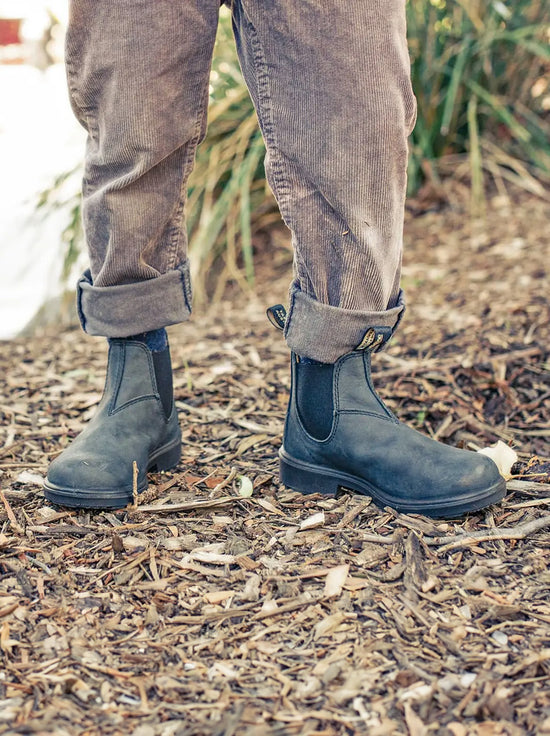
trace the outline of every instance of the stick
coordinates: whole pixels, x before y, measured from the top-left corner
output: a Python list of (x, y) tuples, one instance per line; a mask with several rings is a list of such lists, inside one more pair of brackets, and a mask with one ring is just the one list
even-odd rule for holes
[(231, 503), (235, 503), (238, 499), (235, 497), (223, 497), (204, 501), (196, 501), (170, 504), (148, 505), (138, 507), (139, 512), (179, 511), (190, 511), (204, 509), (213, 508)]
[(507, 489), (512, 491), (527, 492), (536, 492), (537, 494), (548, 493), (550, 494), (550, 483), (542, 483), (512, 479), (507, 482)]
[(437, 551), (441, 553), (471, 544), (487, 541), (496, 540), (521, 540), (534, 533), (550, 526), (550, 514), (536, 519), (522, 523), (514, 527), (499, 529), (486, 530), (448, 537), (425, 538), (424, 541), (427, 545), (434, 546), (444, 545)]
[(3, 503), (11, 526), (16, 534), (24, 535), (24, 530), (18, 522), (12, 509), (2, 490), (0, 490), (0, 498)]
[(235, 467), (231, 467), (229, 475), (223, 480), (214, 487), (210, 494), (211, 497), (214, 497), (216, 493), (217, 493), (227, 486), (233, 481), (237, 474), (237, 470)]
[(133, 464), (133, 507), (137, 509), (138, 503), (138, 492), (137, 488), (138, 482), (138, 472), (139, 474), (137, 463), (134, 459)]
[[(437, 552), (442, 552), (479, 542), (495, 540), (520, 540), (545, 528), (550, 527), (550, 514), (512, 527), (499, 529), (485, 530), (451, 536), (443, 536), (435, 537), (423, 536), (422, 540), (427, 546), (441, 547)], [(377, 544), (392, 544), (396, 541), (394, 536), (385, 536), (368, 533), (364, 533), (359, 536), (364, 541), (371, 542)]]

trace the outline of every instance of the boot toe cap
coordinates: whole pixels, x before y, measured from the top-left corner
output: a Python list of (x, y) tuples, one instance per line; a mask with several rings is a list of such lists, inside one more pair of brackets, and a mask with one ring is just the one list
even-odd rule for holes
[[(106, 507), (123, 506), (133, 498), (133, 463), (128, 461), (110, 462), (99, 459), (89, 459), (78, 457), (61, 457), (51, 464), (45, 483), (45, 494), (49, 501), (63, 505), (81, 507)], [(145, 473), (141, 472), (138, 476), (137, 491), (141, 492), (147, 484)]]
[(497, 465), (491, 458), (479, 453), (468, 453), (470, 461), (469, 463), (464, 463), (464, 472), (461, 481), (466, 487), (473, 488), (485, 488), (493, 486), (503, 480)]

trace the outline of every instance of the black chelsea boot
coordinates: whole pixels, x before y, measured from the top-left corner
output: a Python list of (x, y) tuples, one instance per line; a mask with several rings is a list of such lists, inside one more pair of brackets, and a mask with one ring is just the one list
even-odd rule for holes
[(493, 461), (482, 454), (459, 449), (440, 443), (400, 423), (375, 392), (371, 379), (371, 354), (388, 340), (391, 328), (373, 328), (367, 332), (366, 346), (343, 356), (333, 364), (313, 364), (292, 355), (291, 393), (280, 454), (280, 479), (285, 485), (300, 492), (334, 494), (340, 487), (371, 496), (380, 507), (389, 506), (399, 511), (451, 518), (481, 509), (502, 499), (506, 491), (505, 482)]
[(132, 500), (134, 487), (134, 462), (137, 467), (137, 492), (141, 494), (147, 487), (147, 472), (171, 469), (177, 464), (181, 456), (181, 432), (173, 400), (163, 402), (158, 389), (159, 384), (169, 384), (172, 397), (169, 349), (154, 355), (142, 341), (110, 340), (106, 383), (104, 393), (95, 415), (83, 431), (50, 466), (45, 484), (45, 499), (60, 505), (81, 508), (121, 508)]

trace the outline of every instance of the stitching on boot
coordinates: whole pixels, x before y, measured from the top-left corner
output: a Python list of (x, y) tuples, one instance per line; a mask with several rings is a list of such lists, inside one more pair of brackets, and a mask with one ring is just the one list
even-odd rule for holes
[(387, 406), (384, 403), (376, 391), (372, 382), (371, 373), (371, 353), (364, 353), (363, 358), (363, 367), (365, 375), (365, 379), (369, 388), (385, 416), (398, 423), (400, 423)]
[[(119, 342), (113, 344), (110, 348), (110, 353), (108, 357), (108, 364), (111, 360), (111, 351), (114, 352), (116, 345), (118, 351), (122, 353), (122, 357), (118, 362), (114, 379), (114, 383), (111, 400), (109, 404), (108, 413), (110, 415), (116, 411), (116, 405), (121, 382), (124, 370), (126, 355), (126, 351), (122, 349), (122, 344)], [(107, 369), (109, 371), (109, 365)]]
[[(126, 402), (120, 406), (115, 408), (110, 414), (112, 416), (129, 407), (130, 406), (146, 401), (154, 401), (157, 406), (160, 401), (158, 397), (154, 395), (145, 395), (143, 396), (137, 397)], [(164, 415), (164, 413), (162, 410), (162, 417), (166, 423), (167, 421)]]

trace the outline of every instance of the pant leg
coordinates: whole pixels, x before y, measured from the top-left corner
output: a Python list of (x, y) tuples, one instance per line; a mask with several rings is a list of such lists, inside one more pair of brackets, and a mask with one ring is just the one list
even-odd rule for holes
[(414, 125), (416, 106), (411, 87), (409, 61), (406, 41), (405, 0), (350, 0), (343, 2), (312, 0), (233, 0), (233, 22), (242, 69), (256, 106), (267, 149), (266, 171), (285, 221), (291, 231), (295, 252), (295, 275), (290, 294), (290, 308), (285, 331), (288, 346), (301, 355), (329, 363), (358, 346), (369, 326), (395, 326), (403, 307), (399, 286), (402, 246), (403, 212), (406, 186), (407, 138)]
[(83, 189), (83, 220), (91, 267), (78, 284), (79, 311), (84, 329), (91, 334), (122, 337), (182, 321), (189, 316), (191, 298), (186, 236), (183, 220), (187, 178), (192, 168), (196, 146), (205, 134), (209, 74), (218, 18), (220, 0), (71, 0), (66, 62), (71, 102), (78, 119), (88, 132)]

